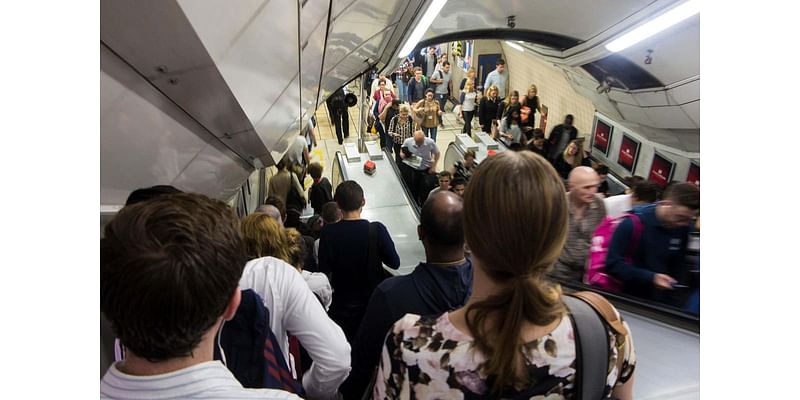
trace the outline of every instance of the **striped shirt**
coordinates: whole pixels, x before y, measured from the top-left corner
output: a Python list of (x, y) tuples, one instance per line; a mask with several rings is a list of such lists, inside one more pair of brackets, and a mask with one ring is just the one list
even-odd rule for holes
[(274, 389), (246, 389), (238, 382), (230, 371), (219, 361), (209, 361), (176, 371), (164, 374), (149, 376), (135, 376), (126, 374), (116, 369), (116, 363), (111, 366), (101, 380), (100, 389), (100, 397), (104, 399), (301, 399), (294, 394)]
[(400, 115), (395, 115), (390, 121), (388, 131), (389, 135), (391, 136), (395, 144), (401, 144), (408, 138), (412, 137), (414, 131), (413, 128), (413, 121), (410, 115), (406, 117), (405, 123), (400, 122)]
[(568, 233), (567, 240), (557, 261), (551, 273), (555, 277), (566, 280), (582, 281), (585, 270), (585, 266), (589, 252), (592, 235), (595, 229), (602, 221), (606, 214), (602, 195), (596, 194), (594, 200), (586, 208), (581, 219), (576, 218), (572, 205), (569, 206)]

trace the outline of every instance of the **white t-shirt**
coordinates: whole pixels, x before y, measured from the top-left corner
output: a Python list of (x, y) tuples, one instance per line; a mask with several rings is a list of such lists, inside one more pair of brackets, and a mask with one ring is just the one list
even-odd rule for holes
[(149, 376), (135, 376), (123, 373), (116, 368), (116, 363), (112, 364), (100, 382), (100, 399), (164, 399), (168, 398), (193, 399), (221, 399), (225, 398), (248, 399), (300, 399), (297, 395), (283, 391), (272, 389), (244, 389), (230, 371), (219, 361), (207, 361), (173, 372)]
[(432, 78), (443, 81), (440, 83), (436, 84), (435, 93), (438, 94), (448, 94), (448, 86), (452, 76), (450, 72), (445, 73), (444, 70), (439, 70), (434, 73)]
[(299, 135), (294, 138), (286, 152), (284, 158), (296, 164), (303, 164), (303, 156), (304, 152), (307, 148), (307, 143), (304, 135)]
[(623, 194), (619, 195), (613, 196), (604, 199), (604, 204), (606, 211), (606, 215), (615, 218), (619, 217), (628, 211), (632, 210), (632, 196), (629, 194)]
[(270, 326), (286, 359), (290, 361), (287, 331), (296, 337), (312, 358), (313, 362), (310, 368), (303, 376), (303, 386), (309, 398), (334, 398), (338, 387), (346, 378), (350, 370), (350, 353), (351, 349), (341, 328), (330, 319), (302, 276), (295, 268), (279, 259), (270, 256), (249, 261), (246, 265), (238, 286), (242, 289), (252, 289), (261, 296), (270, 312)]

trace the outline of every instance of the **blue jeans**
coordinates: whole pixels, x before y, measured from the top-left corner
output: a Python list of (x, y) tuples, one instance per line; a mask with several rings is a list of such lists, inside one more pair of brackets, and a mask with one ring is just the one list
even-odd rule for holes
[(401, 102), (406, 102), (407, 100), (407, 90), (406, 83), (403, 82), (401, 78), (397, 78), (396, 80), (397, 94)]
[(423, 127), (422, 130), (425, 134), (425, 135), (429, 137), (435, 141), (436, 140), (437, 130), (438, 129), (437, 127), (431, 128), (427, 128)]

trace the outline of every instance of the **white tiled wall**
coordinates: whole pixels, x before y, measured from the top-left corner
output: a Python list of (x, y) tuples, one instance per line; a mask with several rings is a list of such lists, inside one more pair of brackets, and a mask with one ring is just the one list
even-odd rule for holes
[[(530, 84), (537, 84), (539, 100), (549, 108), (546, 135), (556, 125), (563, 122), (565, 115), (573, 114), (575, 118), (574, 125), (578, 128), (580, 136), (588, 136), (591, 129), (595, 108), (592, 102), (588, 99), (574, 91), (559, 68), (537, 58), (530, 53), (520, 52), (497, 40), (476, 40), (473, 58), (476, 62), (480, 54), (501, 54), (506, 62), (506, 66), (510, 74), (510, 82), (509, 89), (519, 91), (521, 96), (525, 94)], [(457, 86), (465, 74), (461, 68), (455, 67), (452, 79)], [(539, 116), (538, 112), (536, 125), (539, 126)]]
[[(579, 132), (579, 136), (588, 136), (591, 130), (595, 108), (591, 101), (573, 90), (560, 69), (536, 57), (529, 52), (521, 52), (501, 42), (507, 68), (510, 73), (510, 90), (518, 90), (523, 97), (531, 83), (537, 85), (540, 102), (548, 107), (547, 135), (553, 127), (562, 122), (567, 114), (572, 114), (574, 118), (574, 124)], [(537, 127), (539, 122), (537, 112)]]

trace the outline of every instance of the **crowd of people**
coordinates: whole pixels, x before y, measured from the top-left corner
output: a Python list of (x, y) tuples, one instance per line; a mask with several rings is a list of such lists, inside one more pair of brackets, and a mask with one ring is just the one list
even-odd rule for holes
[[(390, 76), (378, 75), (370, 84), (369, 124), (379, 136), (381, 146), (394, 155), (405, 182), (420, 207), (428, 194), (437, 187), (438, 173), (436, 166), (440, 153), (436, 142), (438, 131), (443, 125), (443, 117), (448, 100), (455, 104), (453, 111), (463, 123), (461, 133), (472, 134), (474, 119), (479, 129), (513, 150), (528, 149), (544, 157), (551, 162), (565, 182), (571, 170), (580, 166), (591, 166), (585, 154), (583, 137), (579, 137), (573, 115), (569, 114), (545, 137), (543, 121), (536, 128), (537, 111), (543, 120), (547, 114), (547, 107), (540, 101), (537, 85), (530, 84), (522, 97), (518, 90), (510, 90), (508, 74), (504, 59), (498, 59), (494, 70), (487, 75), (483, 84), (479, 85), (475, 68), (470, 67), (456, 89), (447, 53), (434, 46), (429, 46), (424, 54), (408, 57)], [(468, 184), (469, 174), (462, 165), (459, 169), (464, 184)], [(452, 166), (444, 166), (454, 174)], [(473, 161), (466, 161), (468, 167)]]
[[(551, 164), (531, 152), (506, 152), (489, 159), (473, 171), (463, 196), (446, 189), (430, 193), (422, 208), (418, 233), (427, 257), (407, 276), (388, 277), (383, 266), (396, 269), (401, 262), (386, 226), (363, 219), (360, 213), (367, 201), (359, 184), (346, 180), (336, 188), (332, 200), (321, 205), (322, 216), (309, 220), (302, 229), (287, 226), (285, 205), (276, 197), (242, 220), (223, 202), (164, 186), (133, 192), (130, 201), (106, 227), (101, 244), (101, 312), (110, 322), (126, 353), (110, 367), (100, 383), (102, 398), (127, 398), (151, 394), (170, 397), (306, 398), (449, 398), (460, 392), (476, 398), (558, 395), (571, 399), (576, 396), (574, 359), (578, 356), (573, 329), (558, 286), (546, 278), (547, 271), (556, 262), (568, 234), (569, 206), (562, 181)], [(636, 358), (630, 337), (611, 333), (608, 350), (620, 364), (600, 372), (608, 383), (603, 393), (629, 399)], [(456, 174), (441, 173), (442, 180)]]
[[(475, 152), (467, 151), (463, 160), (437, 171), (440, 154), (435, 138), (452, 85), (447, 56), (437, 57), (433, 47), (416, 65), (404, 66), (396, 78), (397, 90), (385, 76), (376, 80), (374, 113), (386, 146), (392, 148), (406, 184), (421, 207), (418, 235), (426, 254), (410, 275), (392, 276), (386, 271), (402, 264), (387, 226), (361, 217), (367, 198), (358, 182), (346, 180), (333, 189), (320, 164), (310, 163), (305, 140), (284, 157), (269, 184), (269, 198), (251, 214), (239, 219), (224, 202), (163, 185), (132, 192), (126, 205), (105, 228), (101, 246), (101, 310), (125, 350), (100, 381), (102, 398), (290, 398), (330, 399), (461, 398), (579, 398), (579, 374), (600, 374), (605, 386), (597, 398), (631, 399), (636, 356), (628, 327), (614, 311), (620, 330), (608, 330), (609, 367), (596, 371), (577, 371), (576, 362), (582, 351), (558, 281), (577, 281), (681, 307), (676, 290), (687, 281), (685, 257), (688, 235), (699, 212), (699, 188), (689, 183), (673, 183), (662, 193), (656, 185), (639, 177), (628, 178), (629, 193), (605, 198), (602, 183), (608, 167), (589, 167), (571, 114), (546, 137), (533, 123), (536, 111), (546, 115), (533, 84), (523, 97), (507, 88), (508, 77), (502, 59), (487, 79), (485, 93), (476, 91), (473, 69), (459, 85), (466, 134), (476, 113), (481, 129), (506, 142), (512, 151), (501, 152), (477, 164)], [(607, 243), (598, 243), (598, 226), (611, 225)], [(315, 214), (305, 222), (299, 217), (308, 202)], [(302, 182), (306, 172), (314, 180), (307, 194)], [(602, 262), (594, 263), (596, 251), (604, 250)]]

